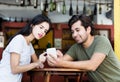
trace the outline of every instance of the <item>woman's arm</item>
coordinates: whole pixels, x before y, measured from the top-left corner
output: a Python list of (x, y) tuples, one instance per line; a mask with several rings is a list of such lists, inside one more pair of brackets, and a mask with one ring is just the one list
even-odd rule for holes
[(19, 63), (20, 59), (20, 55), (16, 53), (12, 52), (14, 53), (11, 53), (10, 61), (12, 73), (15, 74), (25, 72), (37, 67), (41, 65), (43, 63), (37, 62), (37, 56), (34, 55), (33, 60), (35, 62), (25, 65), (20, 65)]
[(38, 58), (36, 54), (34, 54), (30, 57), (32, 58), (32, 62), (34, 62), (38, 61)]

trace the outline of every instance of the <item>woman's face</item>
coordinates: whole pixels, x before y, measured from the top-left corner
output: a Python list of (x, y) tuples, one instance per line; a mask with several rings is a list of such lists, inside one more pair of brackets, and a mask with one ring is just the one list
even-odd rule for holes
[(47, 22), (43, 22), (41, 23), (33, 26), (32, 35), (33, 33), (33, 35), (36, 39), (40, 39), (44, 37), (48, 31), (49, 29), (49, 24)]

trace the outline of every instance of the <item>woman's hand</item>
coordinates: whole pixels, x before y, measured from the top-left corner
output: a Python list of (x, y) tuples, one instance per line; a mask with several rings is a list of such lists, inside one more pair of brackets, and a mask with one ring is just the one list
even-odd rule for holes
[(42, 62), (38, 61), (34, 63), (36, 63), (36, 68), (44, 68), (44, 64)]
[(42, 64), (43, 63), (46, 61), (46, 52), (45, 52), (39, 55), (39, 60)]

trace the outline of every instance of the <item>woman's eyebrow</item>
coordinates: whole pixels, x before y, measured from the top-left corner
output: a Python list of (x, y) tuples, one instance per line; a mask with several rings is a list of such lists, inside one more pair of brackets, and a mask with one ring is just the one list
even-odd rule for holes
[[(46, 28), (42, 25), (41, 24), (42, 28)], [(45, 29), (46, 32), (49, 30)]]
[(42, 24), (41, 26), (44, 28), (45, 28)]

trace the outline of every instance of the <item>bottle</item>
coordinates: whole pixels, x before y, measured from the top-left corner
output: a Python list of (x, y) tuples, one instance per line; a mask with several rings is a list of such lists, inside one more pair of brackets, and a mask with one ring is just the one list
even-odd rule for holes
[(21, 17), (21, 22), (23, 22), (23, 17)]
[(102, 10), (101, 3), (99, 5), (99, 14), (102, 14)]
[(83, 14), (86, 14), (86, 9), (85, 0), (84, 1), (83, 12)]
[(53, 11), (57, 10), (56, 9), (56, 0), (54, 0), (53, 5)]
[(44, 9), (44, 4), (42, 0), (40, 2), (40, 8), (42, 12)]
[(61, 4), (59, 3), (57, 3), (57, 12), (60, 13), (61, 11)]
[(10, 16), (8, 21), (11, 22), (11, 18)]
[(20, 6), (25, 6), (25, 0), (21, 0), (20, 2)]
[(46, 47), (48, 48), (51, 48), (51, 44), (49, 40)]
[(27, 0), (28, 2), (28, 6), (31, 6), (31, 0)]
[(97, 15), (97, 3), (95, 3), (94, 8), (94, 15)]
[(53, 10), (53, 4), (52, 0), (50, 0), (50, 4), (48, 5), (50, 5), (50, 9), (49, 9), (51, 13)]
[(107, 6), (106, 4), (107, 7), (107, 10), (109, 10), (109, 4), (107, 2)]
[(63, 10), (62, 8), (62, 14), (66, 14), (66, 7), (65, 0), (63, 2), (63, 8), (62, 6)]
[(34, 8), (37, 8), (38, 6), (38, 0), (34, 0)]
[(72, 0), (70, 0), (70, 4), (69, 15), (72, 16), (73, 14), (72, 2)]
[(49, 11), (48, 10), (48, 0), (45, 0), (44, 9), (45, 12)]
[(17, 22), (17, 18), (16, 16), (14, 22)]
[(92, 13), (90, 5), (90, 0), (89, 1), (87, 12), (87, 14), (89, 17)]
[(45, 0), (44, 7), (44, 8), (42, 12), (43, 15), (48, 16), (48, 9), (49, 11), (48, 7), (49, 3), (48, 5), (48, 0)]
[(79, 14), (78, 2), (78, 0), (77, 1), (76, 10), (76, 14)]

